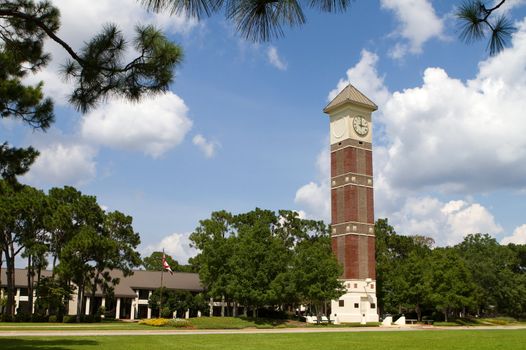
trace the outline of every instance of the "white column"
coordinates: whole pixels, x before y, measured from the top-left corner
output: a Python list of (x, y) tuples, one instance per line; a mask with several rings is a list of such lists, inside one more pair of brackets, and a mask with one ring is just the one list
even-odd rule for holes
[(15, 314), (19, 313), (18, 312), (19, 305), (20, 299), (20, 288), (18, 288), (16, 289), (15, 302)]
[[(150, 319), (151, 317), (151, 311), (152, 311), (148, 304), (147, 314), (147, 318)], [(152, 291), (149, 291), (148, 299), (150, 299), (151, 295), (152, 295)]]
[(131, 305), (130, 316), (130, 320), (135, 320), (135, 308), (136, 304), (135, 301), (132, 301)]
[(86, 304), (85, 311), (85, 315), (89, 315), (90, 313), (90, 297), (86, 297)]
[(185, 319), (189, 319), (190, 315), (190, 310), (188, 310), (190, 309), (186, 310), (185, 315)]
[(101, 307), (104, 309), (105, 311), (103, 313), (101, 314), (101, 318), (104, 318), (105, 317), (105, 313), (106, 310), (105, 309), (106, 300), (104, 296), (103, 296), (101, 300)]
[(197, 317), (201, 317), (202, 316), (201, 311), (198, 311), (197, 313)]
[(121, 298), (117, 298), (116, 311), (115, 319), (116, 317), (116, 319), (120, 319), (120, 310), (121, 302)]

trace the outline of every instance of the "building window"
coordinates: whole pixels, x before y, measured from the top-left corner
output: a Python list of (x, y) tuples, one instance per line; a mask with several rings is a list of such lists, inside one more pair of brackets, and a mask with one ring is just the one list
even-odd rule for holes
[(20, 288), (20, 296), (28, 296), (28, 288)]
[(371, 303), (370, 306), (371, 309), (375, 309), (376, 307), (375, 303)]
[(371, 284), (370, 287), (372, 289), (374, 289), (374, 284)]
[(358, 288), (358, 284), (356, 283), (354, 283), (354, 287), (355, 289)]
[(344, 300), (339, 300), (339, 307), (344, 307)]
[(359, 303), (354, 303), (354, 308), (359, 308)]
[(144, 289), (140, 289), (139, 292), (139, 299), (144, 300), (148, 300), (149, 298), (149, 290)]

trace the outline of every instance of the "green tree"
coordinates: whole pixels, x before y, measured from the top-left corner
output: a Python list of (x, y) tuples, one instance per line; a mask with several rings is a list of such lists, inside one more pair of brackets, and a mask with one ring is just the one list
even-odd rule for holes
[(524, 285), (521, 286), (521, 274), (520, 269), (514, 269), (518, 264), (518, 257), (515, 251), (509, 247), (500, 245), (495, 239), (487, 234), (473, 234), (465, 237), (463, 241), (455, 247), (467, 265), (472, 275), (476, 285), (476, 290), (473, 297), (476, 299), (477, 310), (477, 314), (482, 314), (490, 312), (497, 312), (509, 314), (516, 314), (516, 311), (523, 309), (521, 305), (524, 298)]
[(233, 315), (237, 315), (237, 304), (243, 305), (245, 313), (251, 307), (253, 316), (257, 316), (258, 309), (262, 307), (284, 308), (298, 302), (305, 302), (320, 306), (325, 301), (341, 295), (341, 285), (338, 279), (341, 274), (341, 268), (332, 253), (328, 229), (322, 222), (300, 219), (297, 213), (290, 211), (275, 212), (257, 208), (251, 212), (233, 215), (224, 211), (212, 213), (211, 218), (202, 221), (190, 237), (192, 244), (201, 252), (193, 260), (209, 296), (234, 303)]
[(408, 236), (398, 235), (393, 227), (389, 225), (387, 219), (378, 219), (375, 225), (376, 243), (377, 277), (377, 294), (380, 312), (401, 313), (407, 311), (415, 311), (420, 321), (423, 308), (430, 306), (430, 277), (429, 273), (431, 249), (434, 244), (433, 238), (422, 236)]
[[(343, 12), (349, 9), (354, 0), (312, 0), (308, 1), (292, 0), (284, 0), (280, 1), (272, 0), (140, 0), (149, 9), (155, 11), (168, 11), (173, 14), (184, 15), (201, 18), (223, 11), (227, 20), (233, 23), (237, 31), (242, 37), (257, 42), (264, 41), (283, 36), (283, 26), (292, 27), (301, 26), (306, 22), (305, 9), (313, 8), (322, 12)], [(467, 43), (484, 38), (488, 33), (490, 37), (488, 48), (492, 55), (501, 51), (508, 41), (514, 29), (509, 20), (503, 14), (495, 19), (493, 13), (503, 6), (506, 0), (494, 1), (470, 0), (464, 0), (455, 13), (461, 27), (460, 38)], [(492, 6), (485, 6), (489, 2)]]
[(513, 32), (515, 29), (509, 19), (504, 15), (497, 16), (492, 13), (496, 12), (507, 0), (491, 1), (490, 7), (486, 6), (487, 1), (477, 0), (465, 0), (458, 8), (455, 14), (460, 23), (461, 27), (460, 38), (467, 43), (483, 39), (489, 36), (488, 49), (490, 55), (494, 55), (502, 51), (509, 41)]
[(24, 249), (21, 256), (27, 259), (27, 276), (28, 302), (27, 311), (30, 315), (33, 309), (34, 299), (33, 295), (35, 280), (35, 275), (37, 275), (37, 282), (40, 278), (41, 274), (41, 270), (47, 266), (47, 233), (45, 223), (45, 219), (49, 214), (49, 210), (47, 197), (42, 191), (26, 186), (24, 191), (26, 194), (23, 198), (25, 203), (24, 204), (25, 209), (23, 214), (25, 219), (24, 230), (22, 237), (22, 242), (18, 245), (23, 245)]
[[(23, 148), (10, 147), (6, 142), (0, 145), (0, 177), (14, 186), (18, 185), (17, 176), (23, 175), (27, 172), (39, 153), (33, 147)], [(0, 90), (2, 89), (1, 85), (2, 81), (0, 79)]]
[[(143, 258), (142, 264), (146, 270), (151, 271), (163, 271), (162, 260), (163, 252), (156, 251), (152, 253), (151, 252), (150, 256)], [(170, 266), (172, 271), (185, 272), (194, 272), (193, 266), (189, 265), (182, 265), (178, 263), (178, 261), (173, 259), (173, 257), (168, 254), (165, 254), (166, 260)]]
[(466, 309), (475, 306), (475, 301), (473, 297), (476, 287), (469, 269), (468, 268), (457, 250), (450, 248), (435, 248), (430, 260), (430, 292), (429, 299), (437, 309), (443, 312), (446, 323), (450, 314), (454, 312), (466, 314)]
[(29, 186), (22, 186), (17, 191), (5, 181), (0, 180), (0, 196), (2, 199), (0, 202), (0, 239), (1, 249), (6, 260), (7, 292), (7, 315), (14, 315), (14, 293), (15, 282), (14, 278), (15, 266), (15, 259), (40, 233), (43, 228), (42, 219), (43, 203), (43, 193)]
[(238, 1), (230, 0), (141, 0), (149, 10), (160, 11), (166, 10), (176, 14), (183, 14), (199, 19), (224, 10), (226, 19), (232, 22), (241, 36), (254, 41), (264, 41), (283, 35), (283, 25), (292, 27), (302, 25), (306, 22), (304, 7), (314, 8), (324, 12), (338, 12), (345, 11), (350, 5), (353, 0), (313, 0), (309, 1), (287, 0), (278, 1), (272, 0), (244, 0)]
[(228, 265), (231, 272), (227, 281), (229, 294), (236, 300), (241, 302), (245, 305), (252, 307), (254, 317), (257, 317), (257, 309), (263, 305), (276, 303), (271, 292), (270, 285), (278, 275), (286, 270), (288, 257), (286, 249), (281, 240), (275, 233), (274, 229), (278, 224), (278, 219), (274, 212), (257, 208), (250, 212), (236, 215), (233, 221), (236, 232), (236, 236), (232, 240), (233, 251)]
[(193, 247), (197, 248), (200, 252), (192, 261), (192, 263), (199, 273), (200, 278), (207, 293), (212, 297), (221, 297), (227, 295), (227, 286), (231, 277), (232, 271), (229, 264), (231, 255), (232, 257), (234, 250), (231, 237), (234, 233), (232, 225), (233, 215), (225, 211), (212, 212), (210, 219), (201, 220), (198, 226), (190, 236), (190, 240)]
[(378, 219), (375, 224), (376, 246), (376, 263), (377, 295), (380, 313), (389, 312), (394, 313), (396, 312), (401, 313), (405, 302), (403, 294), (408, 287), (408, 283), (404, 277), (404, 263), (410, 254), (414, 246), (413, 240), (407, 236), (398, 235), (389, 223), (387, 219)]
[[(70, 58), (64, 65), (63, 75), (74, 82), (74, 88), (69, 101), (80, 111), (85, 112), (96, 105), (102, 99), (112, 96), (120, 96), (136, 102), (144, 94), (165, 91), (173, 79), (173, 68), (182, 61), (182, 51), (180, 47), (168, 41), (162, 33), (150, 26), (137, 26), (135, 36), (131, 41), (139, 55), (129, 62), (124, 62), (124, 55), (129, 45), (119, 30), (113, 25), (106, 25), (99, 34), (85, 43), (81, 50), (77, 51), (57, 35), (60, 25), (60, 12), (50, 1), (16, 0), (1, 0), (0, 5), (0, 19), (3, 23), (0, 27), (0, 118), (12, 118), (20, 120), (35, 129), (47, 130), (54, 120), (52, 99), (43, 97), (42, 82), (33, 86), (21, 83), (23, 78), (40, 70), (48, 64), (51, 56), (43, 51), (44, 41), (49, 39), (57, 43), (69, 54)], [(38, 154), (33, 148), (19, 149), (11, 147), (5, 142), (0, 148), (0, 176), (14, 182), (16, 177), (25, 173)]]
[(339, 279), (343, 273), (343, 269), (332, 252), (330, 235), (328, 228), (322, 227), (317, 235), (307, 237), (297, 244), (292, 262), (292, 266), (290, 270), (291, 277), (295, 284), (300, 300), (307, 305), (315, 305), (317, 313), (321, 312), (323, 306), (328, 301), (337, 299), (345, 293), (345, 289)]
[[(132, 224), (133, 218), (118, 211), (105, 213), (98, 244), (99, 248), (92, 257), (93, 263), (93, 268), (89, 275), (89, 284), (91, 288), (91, 300), (94, 300), (98, 286), (103, 290), (108, 290), (121, 281), (111, 277), (111, 270), (118, 269), (122, 271), (125, 278), (133, 273), (133, 269), (141, 264), (140, 254), (135, 250), (140, 243), (140, 235), (134, 231)], [(95, 304), (91, 303), (91, 310), (89, 310), (91, 315), (95, 315)]]
[(203, 308), (203, 300), (201, 294), (193, 295), (191, 292), (182, 290), (173, 290), (162, 287), (153, 291), (148, 301), (149, 307), (156, 312), (161, 307), (162, 309), (160, 313), (160, 317), (170, 317), (175, 311), (177, 317), (184, 317), (186, 311), (191, 309), (200, 310)]

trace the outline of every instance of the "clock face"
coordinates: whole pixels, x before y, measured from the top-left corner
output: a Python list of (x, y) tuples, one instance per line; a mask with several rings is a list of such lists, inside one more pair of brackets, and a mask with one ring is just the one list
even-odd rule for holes
[(360, 116), (357, 116), (353, 118), (353, 127), (355, 131), (359, 136), (363, 136), (367, 135), (369, 131), (369, 127), (368, 122), (364, 117)]
[(333, 123), (332, 128), (333, 136), (336, 138), (340, 138), (344, 135), (345, 131), (346, 127), (347, 129), (346, 121), (344, 118), (340, 118), (342, 119), (337, 120)]

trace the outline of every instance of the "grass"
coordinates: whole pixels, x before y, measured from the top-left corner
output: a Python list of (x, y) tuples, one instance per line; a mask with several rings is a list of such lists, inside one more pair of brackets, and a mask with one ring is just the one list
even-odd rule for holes
[[(259, 319), (225, 317), (203, 317), (199, 318), (193, 318), (189, 320), (189, 328), (198, 329), (233, 329), (256, 328), (260, 329), (273, 328), (289, 328), (304, 324), (286, 320), (282, 320), (258, 318)], [(123, 330), (146, 329), (151, 329), (152, 325), (116, 321), (114, 322), (74, 324), (54, 323), (0, 323), (0, 332), (5, 331), (22, 330), (37, 330), (41, 331), (50, 330), (66, 330), (70, 329), (79, 330)], [(173, 328), (168, 325), (159, 329)]]
[[(356, 323), (343, 324), (339, 325), (327, 324), (316, 325), (303, 323), (289, 320), (267, 319), (263, 318), (254, 319), (250, 318), (220, 317), (202, 317), (188, 319), (187, 328), (198, 329), (236, 329), (255, 328), (259, 329), (282, 328), (309, 327), (329, 328), (354, 327), (363, 327), (363, 325)], [(0, 332), (18, 330), (36, 331), (57, 330), (121, 330), (152, 329), (151, 325), (117, 321), (110, 322), (74, 324), (54, 323), (0, 323)], [(434, 326), (473, 326), (486, 325), (484, 326), (517, 324), (517, 320), (510, 318), (486, 318), (482, 319), (466, 318), (455, 320), (451, 322), (435, 322)], [(381, 323), (367, 323), (366, 327), (377, 327)], [(175, 329), (168, 324), (164, 327), (155, 327), (158, 329)]]
[(91, 337), (48, 337), (6, 338), (0, 337), (0, 350), (26, 350), (30, 349), (53, 350), (60, 350), (64, 349), (79, 350), (95, 349), (108, 350), (120, 349), (135, 350), (175, 349), (208, 350), (222, 349), (237, 350), (312, 349), (321, 348), (325, 350), (347, 349), (370, 350), (389, 350), (393, 349), (416, 350), (424, 349), (429, 350), (491, 350), (495, 349), (504, 350), (524, 349), (526, 342), (526, 330), (447, 330), (443, 331), (414, 331), (380, 332), (324, 333), (280, 334), (239, 334), (217, 335), (185, 335), (181, 336), (167, 335), (154, 335)]
[(5, 331), (21, 330), (28, 331), (36, 330), (40, 331), (51, 330), (55, 331), (56, 330), (123, 330), (146, 329), (151, 329), (151, 327), (146, 325), (140, 325), (136, 323), (122, 322), (114, 321), (116, 322), (90, 323), (73, 324), (55, 323), (24, 323), (8, 322), (10, 323), (2, 322), (0, 324), (0, 332)]
[(223, 317), (203, 317), (199, 318), (192, 318), (190, 322), (194, 329), (233, 329), (256, 328), (262, 329), (271, 328), (295, 327), (296, 324), (287, 320), (271, 319), (260, 318), (256, 319), (249, 318)]
[(446, 322), (435, 322), (434, 325), (437, 326), (488, 326), (501, 326), (519, 324), (523, 324), (523, 322), (520, 322), (513, 318), (509, 317), (497, 317), (493, 318), (462, 318), (456, 319), (452, 321)]

